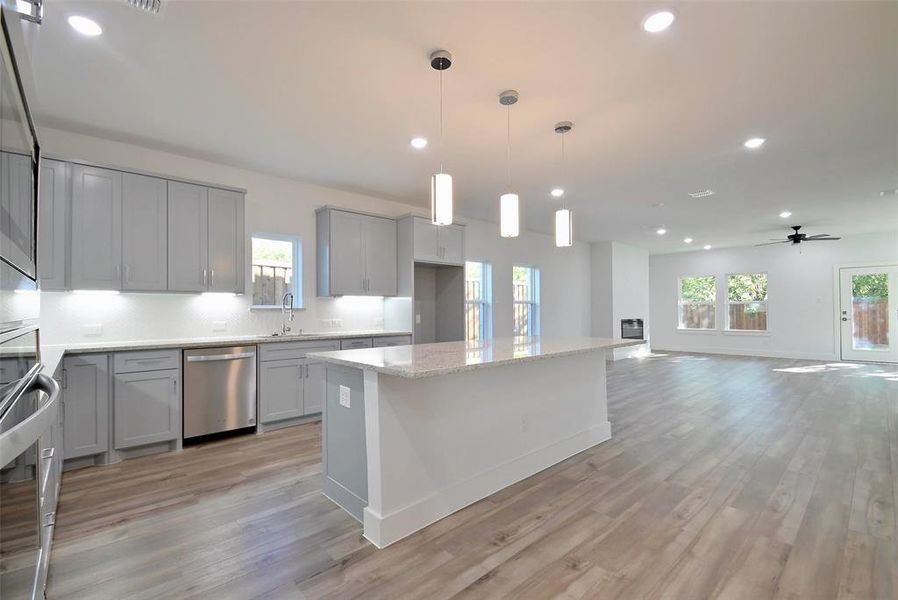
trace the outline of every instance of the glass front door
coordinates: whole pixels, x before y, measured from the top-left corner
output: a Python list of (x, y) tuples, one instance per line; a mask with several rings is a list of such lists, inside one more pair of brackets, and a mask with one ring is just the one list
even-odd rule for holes
[(851, 360), (886, 362), (898, 362), (898, 266), (840, 269), (840, 279), (841, 297), (840, 316), (842, 360)]

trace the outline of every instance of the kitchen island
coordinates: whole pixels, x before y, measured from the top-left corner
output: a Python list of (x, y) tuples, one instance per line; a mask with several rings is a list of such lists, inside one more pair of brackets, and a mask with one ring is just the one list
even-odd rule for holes
[(642, 342), (597, 338), (528, 338), (497, 339), (485, 342), (455, 342), (316, 353), (308, 355), (327, 364), (322, 446), (325, 494), (363, 524), (365, 537), (378, 547), (385, 547), (460, 509), (612, 437), (607, 414), (605, 351)]

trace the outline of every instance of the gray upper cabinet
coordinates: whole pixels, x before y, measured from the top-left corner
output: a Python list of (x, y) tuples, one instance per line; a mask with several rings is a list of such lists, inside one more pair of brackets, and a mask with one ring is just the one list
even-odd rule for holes
[(181, 414), (180, 371), (175, 369), (127, 373), (117, 373), (114, 378), (114, 443), (117, 450), (178, 439), (180, 432)]
[(366, 264), (366, 293), (371, 295), (390, 296), (395, 296), (397, 292), (397, 225), (395, 220), (385, 218), (365, 217), (363, 230)]
[(121, 288), (122, 242), (122, 172), (77, 164), (72, 166), (71, 245), (71, 287), (75, 289), (112, 289), (117, 290)]
[(109, 382), (108, 357), (105, 353), (95, 355), (81, 355), (66, 357), (63, 364), (63, 395), (65, 416), (64, 421), (64, 458), (68, 459), (102, 453), (108, 451)]
[(162, 179), (133, 174), (124, 173), (123, 180), (122, 221), (122, 257), (123, 267), (122, 290), (143, 290), (150, 291), (167, 290), (167, 182)]
[(169, 291), (204, 292), (208, 287), (208, 189), (204, 186), (168, 181), (168, 287)]
[(39, 219), (38, 268), (41, 288), (47, 290), (62, 290), (66, 288), (66, 262), (68, 197), (69, 193), (67, 172), (68, 166), (65, 162), (43, 159), (41, 164)]
[(245, 260), (244, 197), (242, 193), (190, 184), (168, 181), (168, 290), (173, 291), (198, 292), (210, 291), (243, 293), (245, 286)]
[(442, 226), (435, 225), (427, 219), (419, 217), (413, 217), (413, 246), (414, 260), (421, 262), (464, 265), (464, 226), (457, 224)]
[(209, 290), (215, 292), (232, 292), (243, 293), (245, 284), (244, 261), (244, 199), (241, 193), (209, 187), (208, 194), (208, 222)]
[(319, 296), (363, 295), (395, 296), (397, 292), (397, 237), (396, 220), (330, 208), (324, 208), (317, 211), (317, 275)]

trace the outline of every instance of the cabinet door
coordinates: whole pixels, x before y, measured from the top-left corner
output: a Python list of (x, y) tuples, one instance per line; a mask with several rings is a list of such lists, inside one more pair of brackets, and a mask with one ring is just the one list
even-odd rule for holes
[(208, 229), (209, 241), (209, 290), (217, 292), (242, 292), (244, 288), (245, 273), (243, 268), (244, 260), (244, 232), (243, 195), (236, 192), (211, 188), (208, 191), (208, 212), (209, 224)]
[(464, 231), (463, 227), (452, 225), (439, 227), (439, 242), (441, 257), (441, 262), (459, 264), (464, 264), (464, 251), (463, 247)]
[(63, 383), (64, 387), (64, 454), (66, 459), (102, 453), (108, 451), (109, 380), (108, 361), (107, 354), (70, 356), (64, 359)]
[(126, 290), (165, 290), (167, 286), (167, 182), (161, 179), (126, 173), (123, 177), (122, 220), (122, 252), (123, 274), (122, 288)]
[(71, 287), (75, 289), (121, 289), (122, 215), (122, 172), (81, 165), (72, 165), (71, 244)]
[(393, 296), (397, 295), (397, 222), (391, 219), (372, 217), (365, 217), (364, 222), (365, 257), (366, 271), (366, 293), (370, 295)]
[(11, 152), (1, 152), (0, 157), (0, 219), (0, 245), (3, 249), (4, 257), (14, 264), (29, 271), (33, 266), (35, 242), (35, 220), (33, 200), (32, 162), (30, 156)]
[(417, 217), (413, 219), (413, 254), (415, 260), (426, 261), (431, 262), (440, 260), (439, 250), (438, 227), (425, 219)]
[(311, 359), (305, 359), (305, 377), (303, 381), (304, 390), (303, 399), (303, 413), (306, 415), (320, 413), (326, 398), (327, 391), (326, 384), (327, 364), (322, 362)]
[(208, 214), (207, 187), (168, 181), (168, 290), (173, 291), (202, 292), (208, 289)]
[(269, 423), (302, 416), (303, 412), (303, 391), (304, 359), (290, 359), (260, 362), (260, 423)]
[(338, 211), (332, 211), (330, 217), (330, 295), (364, 295), (366, 292), (364, 284), (363, 230), (363, 215)]
[(51, 160), (41, 160), (39, 219), (38, 270), (42, 290), (61, 290), (66, 288), (65, 273), (66, 245), (67, 236), (66, 225), (68, 202), (67, 165), (63, 162)]
[(179, 369), (118, 374), (114, 378), (114, 442), (116, 450), (177, 439), (180, 431), (180, 412), (181, 401)]

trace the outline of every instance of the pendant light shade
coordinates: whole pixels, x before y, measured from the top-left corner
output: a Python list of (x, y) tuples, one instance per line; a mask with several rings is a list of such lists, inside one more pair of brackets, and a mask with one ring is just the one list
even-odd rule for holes
[(440, 172), (432, 175), (431, 188), (431, 216), (433, 224), (440, 226), (453, 224), (453, 192), (452, 177), (443, 171), (443, 94), (442, 73), (452, 65), (452, 57), (450, 53), (444, 50), (437, 50), (430, 55), (430, 66), (439, 72), (439, 92), (440, 96), (439, 113), (439, 130)]
[(452, 176), (446, 173), (437, 173), (432, 176), (431, 189), (431, 197), (432, 223), (436, 225), (448, 225), (453, 223), (453, 199)]
[(573, 240), (573, 234), (572, 230), (573, 226), (572, 213), (571, 209), (565, 208), (555, 211), (555, 241), (556, 247), (568, 247), (572, 246)]
[(500, 236), (506, 238), (519, 236), (519, 198), (517, 194), (511, 193), (507, 193), (500, 196)]

